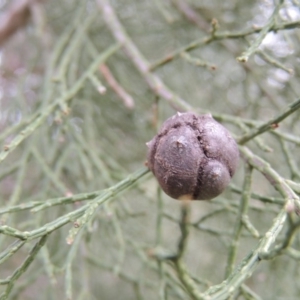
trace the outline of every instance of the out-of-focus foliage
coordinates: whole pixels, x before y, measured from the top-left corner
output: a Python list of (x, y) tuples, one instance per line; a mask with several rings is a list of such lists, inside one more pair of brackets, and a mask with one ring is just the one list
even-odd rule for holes
[[(290, 299), (298, 299), (300, 292), (300, 260), (299, 218), (296, 214), (300, 185), (299, 130), (300, 126), (299, 99), (300, 94), (299, 41), (300, 13), (299, 0), (271, 1), (100, 0), (47, 0), (41, 1), (22, 1), (27, 5), (25, 18), (15, 34), (2, 40), (0, 27), (0, 232), (0, 299), (209, 299)], [(233, 133), (240, 145), (242, 159), (238, 171), (226, 192), (210, 202), (196, 201), (186, 206), (162, 194), (153, 176), (143, 167), (146, 156), (146, 142), (152, 138), (163, 121), (177, 111), (192, 110), (199, 113), (209, 112)], [(0, 19), (12, 17), (13, 1), (0, 0)]]

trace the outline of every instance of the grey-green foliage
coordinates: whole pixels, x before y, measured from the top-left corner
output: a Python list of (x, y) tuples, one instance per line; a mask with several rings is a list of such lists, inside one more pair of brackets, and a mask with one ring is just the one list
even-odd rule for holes
[[(0, 99), (0, 287), (0, 299), (254, 299), (298, 299), (300, 288), (299, 261), (300, 257), (299, 218), (295, 212), (299, 209), (300, 177), (299, 138), (299, 38), (300, 12), (298, 1), (273, 1), (97, 0), (54, 0), (40, 3), (32, 9), (30, 23), (5, 42), (1, 50)], [(230, 186), (222, 195), (211, 201), (196, 201), (187, 205), (165, 196), (145, 167), (146, 149), (145, 143), (153, 137), (161, 123), (176, 111), (192, 110), (199, 113), (209, 112), (229, 129), (240, 144), (241, 160), (239, 169)], [(1, 3), (3, 13), (9, 10), (10, 2)], [(115, 80), (113, 88), (110, 74)]]

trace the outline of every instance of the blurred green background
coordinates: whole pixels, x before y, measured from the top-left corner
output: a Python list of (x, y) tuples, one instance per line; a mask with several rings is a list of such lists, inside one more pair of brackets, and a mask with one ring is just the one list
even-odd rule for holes
[[(3, 150), (0, 155), (0, 226), (8, 225), (23, 232), (39, 228), (93, 200), (79, 201), (50, 207), (35, 213), (21, 206), (26, 203), (44, 202), (49, 199), (97, 191), (111, 187), (142, 167), (146, 159), (146, 142), (153, 137), (164, 120), (179, 110), (191, 109), (199, 113), (210, 112), (237, 138), (279, 114), (299, 97), (300, 12), (299, 1), (253, 1), (117, 0), (9, 1), (1, 0), (0, 5), (0, 141)], [(25, 273), (15, 281), (7, 299), (190, 299), (170, 260), (158, 262), (153, 256), (176, 251), (181, 234), (179, 228), (181, 203), (162, 194), (153, 175), (147, 174), (130, 186), (129, 190), (101, 205), (80, 232), (72, 246), (66, 242), (72, 222), (54, 230)], [(196, 201), (191, 204), (190, 231), (183, 261), (200, 292), (225, 280), (225, 269), (239, 216), (245, 164), (243, 158), (231, 184), (222, 195), (211, 201)], [(241, 288), (235, 287), (232, 299), (299, 299), (300, 292), (299, 261), (299, 235), (295, 234), (291, 246), (297, 255), (286, 253), (272, 260), (261, 262)], [(298, 182), (300, 178), (299, 155), (299, 111), (281, 122), (278, 130), (263, 134), (245, 144), (253, 153), (267, 161), (282, 178)], [(250, 197), (247, 214), (259, 237), (244, 226), (237, 242), (235, 266), (251, 252), (272, 225), (273, 220), (283, 206), (284, 200), (260, 171), (253, 170), (251, 192), (262, 197)], [(7, 291), (6, 279), (19, 268), (38, 239), (30, 240), (8, 258), (15, 238), (0, 231), (0, 263), (0, 293)], [(115, 44), (123, 29), (129, 38), (90, 72), (93, 62)], [(264, 37), (245, 64), (236, 59), (255, 43), (262, 29), (270, 25)], [(121, 32), (111, 26), (115, 21), (111, 16), (111, 7), (122, 26)], [(291, 219), (278, 237), (277, 244), (285, 239)], [(7, 24), (16, 26), (15, 34), (5, 32)], [(158, 62), (169, 56), (168, 62), (155, 68)], [(142, 72), (143, 63), (151, 69)], [(141, 53), (142, 62), (132, 47)], [(279, 11), (271, 17), (279, 4)], [(27, 130), (23, 141), (22, 130)]]

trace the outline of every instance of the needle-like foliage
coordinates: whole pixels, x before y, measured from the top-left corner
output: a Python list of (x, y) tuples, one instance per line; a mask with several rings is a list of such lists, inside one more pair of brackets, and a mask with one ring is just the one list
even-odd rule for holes
[[(0, 299), (161, 299), (215, 299), (298, 299), (300, 292), (300, 216), (300, 86), (299, 47), (300, 3), (296, 0), (265, 1), (127, 0), (5, 0), (0, 2), (0, 251)], [(176, 201), (165, 195), (145, 165), (147, 149), (145, 143), (154, 137), (164, 120), (177, 112), (191, 111), (198, 114), (209, 113), (231, 132), (238, 144), (241, 157), (238, 170), (226, 191), (212, 201)]]

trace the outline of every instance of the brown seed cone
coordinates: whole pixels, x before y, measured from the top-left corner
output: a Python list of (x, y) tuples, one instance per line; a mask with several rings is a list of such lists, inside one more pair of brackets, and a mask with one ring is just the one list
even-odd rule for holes
[(239, 158), (239, 153), (237, 145), (226, 128), (212, 118), (210, 114), (199, 116), (193, 113), (178, 113), (164, 122), (160, 131), (152, 140), (147, 143), (148, 151), (148, 166), (155, 176), (165, 193), (173, 198), (178, 199), (209, 200), (219, 195), (225, 189), (233, 175), (237, 167)]

